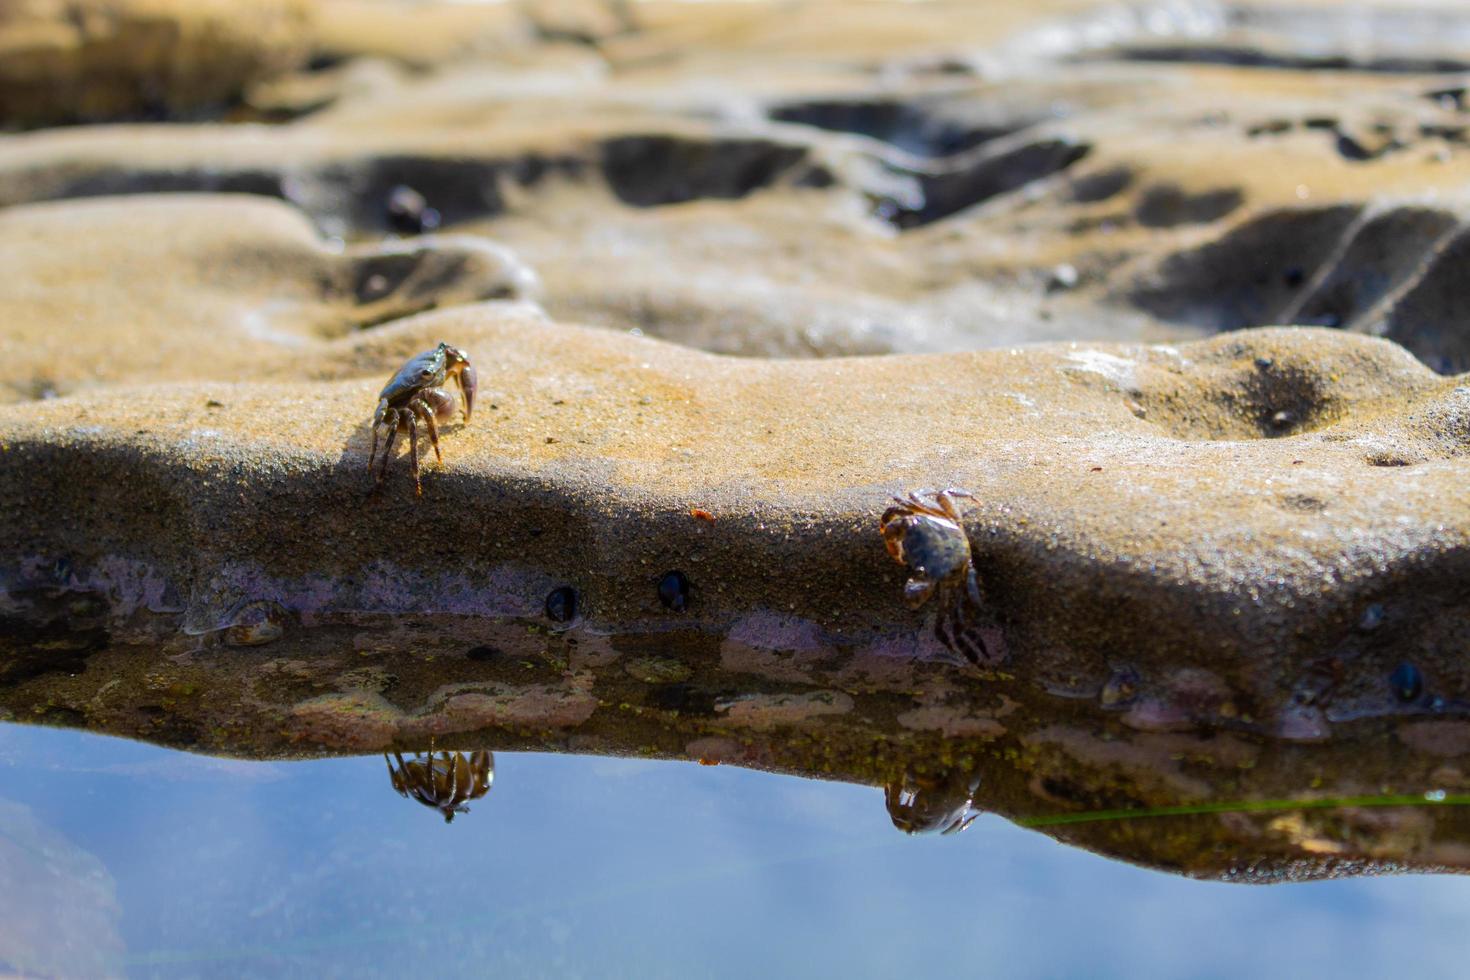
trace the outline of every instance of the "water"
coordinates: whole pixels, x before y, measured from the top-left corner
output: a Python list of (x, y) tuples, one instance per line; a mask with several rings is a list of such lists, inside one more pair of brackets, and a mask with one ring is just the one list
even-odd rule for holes
[(1462, 937), (1470, 923), (1470, 880), (1416, 875), (1259, 887), (1192, 881), (1092, 856), (986, 814), (959, 836), (907, 837), (893, 830), (876, 789), (683, 763), (497, 752), (494, 787), (452, 823), (393, 791), (381, 756), (289, 764), (220, 760), (75, 732), (0, 725), (0, 970), (54, 976), (568, 976), (705, 977), (777, 975), (1062, 977), (1384, 975), (1410, 965), (1417, 977), (1462, 975)]

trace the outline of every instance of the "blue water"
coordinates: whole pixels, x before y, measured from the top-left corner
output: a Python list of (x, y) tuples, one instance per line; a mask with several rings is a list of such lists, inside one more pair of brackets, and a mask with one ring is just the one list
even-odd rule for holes
[[(959, 836), (907, 838), (891, 828), (878, 790), (689, 764), (497, 752), (494, 787), (453, 823), (392, 791), (381, 757), (302, 763), (252, 763), (213, 759), (72, 732), (0, 725), (0, 808), (0, 849), (0, 946), (0, 964), (41, 963), (60, 976), (97, 971), (96, 963), (66, 953), (70, 942), (123, 950), (106, 961), (115, 974), (135, 977), (346, 976), (686, 977), (831, 976), (1167, 977), (1465, 975), (1464, 938), (1470, 931), (1470, 879), (1422, 876), (1261, 887), (1191, 881), (1098, 858), (985, 815)], [(45, 911), (46, 935), (16, 935), (14, 903), (36, 903), (18, 886), (26, 860), (58, 864), (66, 847), (93, 855), (117, 898), (85, 917), (71, 906)], [(38, 846), (18, 813), (45, 828), (47, 844)]]

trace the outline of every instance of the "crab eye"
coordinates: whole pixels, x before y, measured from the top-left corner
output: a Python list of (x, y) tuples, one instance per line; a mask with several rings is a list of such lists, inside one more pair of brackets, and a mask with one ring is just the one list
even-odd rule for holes
[(426, 368), (419, 372), (419, 377), (427, 379), (427, 378), (431, 377), (433, 373), (432, 370)]

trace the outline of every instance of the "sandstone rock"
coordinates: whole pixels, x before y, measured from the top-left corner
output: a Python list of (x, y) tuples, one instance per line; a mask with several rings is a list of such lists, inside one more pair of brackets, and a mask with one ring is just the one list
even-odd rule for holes
[[(685, 53), (673, 65), (565, 70), (561, 60), (539, 66), (528, 52), (522, 64), (460, 62), (424, 78), (379, 77), (352, 96), (288, 126), (115, 128), (32, 134), (0, 145), (0, 202), (161, 191), (241, 191), (289, 199), (330, 236), (371, 238), (388, 230), (384, 202), (395, 186), (422, 192), (450, 230), (487, 235), (516, 249), (543, 275), (553, 316), (644, 332), (722, 352), (790, 356), (942, 350), (1064, 339), (1188, 339), (1221, 329), (1296, 321), (1345, 326), (1401, 338), (1439, 370), (1458, 370), (1453, 309), (1431, 266), (1453, 279), (1458, 252), (1437, 247), (1451, 239), (1467, 174), (1463, 112), (1447, 83), (1383, 72), (1353, 77), (1306, 71), (1264, 83), (1216, 67), (1119, 60), (1071, 66), (1011, 64), (993, 78), (904, 72), (891, 77), (763, 76), (736, 90), (727, 65)], [(720, 88), (700, 87), (700, 70), (725, 80)], [(1341, 292), (1361, 272), (1374, 285)]]
[(359, 328), (430, 308), (491, 298), (522, 299), (535, 293), (535, 275), (504, 250), (483, 239), (449, 236), (349, 247), (324, 243), (298, 214), (284, 204), (255, 197), (196, 195), (40, 205), (0, 211), (0, 260), (10, 272), (0, 283), (0, 310), (6, 324), (0, 342), (0, 401), (53, 397), (81, 386), (112, 382), (162, 382), (255, 376), (284, 361), (324, 377), (342, 370), (318, 348)]
[(154, 116), (182, 116), (217, 109), (239, 98), (248, 83), (303, 63), (309, 52), (310, 0), (263, 0), (241, 5), (222, 0), (84, 0), (65, 3), (54, 0), (17, 0), (0, 7), (0, 127)]

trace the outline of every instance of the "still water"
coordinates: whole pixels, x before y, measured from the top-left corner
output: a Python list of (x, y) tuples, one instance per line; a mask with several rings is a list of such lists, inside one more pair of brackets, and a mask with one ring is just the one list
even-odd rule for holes
[(381, 756), (289, 764), (222, 760), (68, 731), (0, 724), (0, 976), (434, 976), (742, 977), (767, 975), (1089, 977), (1383, 976), (1409, 969), (1415, 977), (1463, 976), (1470, 921), (1470, 879), (1416, 876), (1265, 886), (1197, 882), (1092, 856), (985, 814), (957, 836), (906, 837), (893, 829), (877, 789), (692, 764), (497, 752), (492, 789), (449, 825), (436, 811), (396, 794)]

